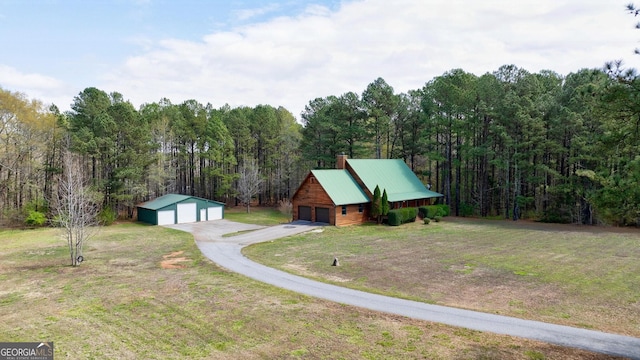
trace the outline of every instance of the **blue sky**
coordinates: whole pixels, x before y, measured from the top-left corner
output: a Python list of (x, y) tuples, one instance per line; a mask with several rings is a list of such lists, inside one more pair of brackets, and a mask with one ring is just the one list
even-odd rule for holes
[(94, 86), (108, 92), (117, 91), (136, 106), (166, 97), (176, 104), (190, 98), (219, 107), (227, 103), (232, 106), (265, 104), (285, 106), (297, 117), (311, 99), (353, 91), (360, 94), (376, 77), (383, 77), (398, 93), (419, 88), (434, 77), (454, 68), (460, 68), (479, 75), (497, 70), (500, 65), (513, 64), (533, 72), (548, 69), (564, 74), (584, 68), (601, 67), (605, 61), (621, 59), (630, 67), (640, 67), (640, 56), (632, 54), (640, 39), (640, 30), (633, 30), (637, 20), (623, 11), (628, 1), (612, 0), (394, 0), (292, 0), (288, 1), (246, 0), (215, 1), (195, 0), (0, 0), (0, 88), (19, 92), (67, 110), (76, 95), (86, 87)]

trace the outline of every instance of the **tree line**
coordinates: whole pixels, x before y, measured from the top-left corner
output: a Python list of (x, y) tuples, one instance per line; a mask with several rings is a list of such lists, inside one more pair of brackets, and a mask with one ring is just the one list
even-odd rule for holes
[(640, 80), (634, 71), (622, 70), (619, 63), (613, 63), (602, 69), (585, 69), (563, 76), (551, 71), (532, 73), (512, 65), (501, 66), (497, 71), (479, 76), (455, 68), (429, 81), (420, 89), (398, 94), (381, 77), (371, 83), (360, 96), (354, 92), (312, 100), (304, 110), (301, 149), (304, 158), (313, 161), (316, 167), (332, 167), (336, 154), (345, 153), (352, 157), (401, 158), (428, 184), (444, 195), (443, 201), (455, 215), (512, 218), (525, 217), (544, 221), (595, 224), (600, 222), (623, 225), (638, 224), (640, 219)]
[(232, 108), (227, 105), (219, 108), (193, 100), (174, 105), (168, 98), (136, 108), (120, 94), (87, 87), (74, 98), (69, 112), (62, 113), (54, 106), (48, 108), (22, 94), (0, 89), (0, 212), (3, 221), (22, 221), (29, 211), (46, 211), (47, 202), (57, 195), (57, 183), (63, 171), (65, 153), (70, 152), (79, 158), (83, 174), (100, 194), (102, 207), (122, 217), (132, 217), (137, 203), (168, 193), (181, 193), (222, 201), (230, 205), (239, 205), (244, 197), (239, 192), (244, 172), (259, 170), (261, 185), (254, 200), (261, 205), (273, 205), (290, 197), (311, 168), (334, 168), (336, 156), (343, 153), (352, 158), (402, 158), (430, 188), (445, 195), (442, 200), (455, 215), (512, 218), (525, 217), (554, 222), (636, 224), (640, 218), (640, 81), (634, 72), (621, 70), (620, 64), (611, 64), (605, 69), (585, 69), (563, 76), (547, 70), (534, 74), (513, 65), (501, 66), (497, 71), (479, 76), (455, 68), (427, 82), (422, 88), (398, 94), (382, 77), (375, 80), (360, 93), (351, 92), (310, 100), (301, 115), (301, 123), (285, 108), (266, 105)]
[(57, 188), (64, 169), (64, 155), (68, 150), (81, 159), (81, 172), (101, 195), (102, 209), (130, 219), (138, 203), (169, 193), (179, 193), (219, 200), (231, 205), (239, 205), (238, 180), (242, 171), (250, 165), (260, 170), (262, 185), (255, 201), (262, 205), (271, 205), (292, 195), (305, 173), (298, 150), (302, 127), (288, 110), (267, 105), (232, 108), (225, 106), (217, 108), (191, 100), (176, 105), (167, 99), (142, 105), (138, 110), (119, 93), (108, 93), (95, 88), (86, 88), (75, 97), (68, 112), (61, 113), (55, 105), (45, 109), (41, 102), (28, 100), (25, 95), (0, 89), (0, 208), (3, 221), (20, 222), (32, 210), (47, 210), (47, 203), (57, 195)]

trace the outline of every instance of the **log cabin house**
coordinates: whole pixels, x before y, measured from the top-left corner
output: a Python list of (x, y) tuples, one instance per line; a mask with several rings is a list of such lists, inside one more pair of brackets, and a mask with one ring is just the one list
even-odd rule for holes
[(391, 209), (405, 207), (416, 207), (431, 204), (432, 199), (443, 196), (436, 192), (430, 191), (401, 159), (350, 159), (345, 155), (337, 155), (337, 169), (321, 170), (312, 170), (306, 177), (292, 197), (293, 215), (293, 220), (304, 220), (325, 223), (338, 226), (350, 225), (363, 223), (370, 220), (371, 204), (375, 187), (379, 186), (381, 193), (386, 190)]

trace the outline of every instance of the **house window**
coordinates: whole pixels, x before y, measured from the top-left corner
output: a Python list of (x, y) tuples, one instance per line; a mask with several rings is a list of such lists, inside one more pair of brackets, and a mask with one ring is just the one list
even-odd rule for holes
[(348, 206), (344, 205), (342, 207), (342, 215), (347, 215), (347, 207)]
[(359, 208), (358, 211), (359, 213), (363, 213), (364, 209), (364, 204), (359, 204)]

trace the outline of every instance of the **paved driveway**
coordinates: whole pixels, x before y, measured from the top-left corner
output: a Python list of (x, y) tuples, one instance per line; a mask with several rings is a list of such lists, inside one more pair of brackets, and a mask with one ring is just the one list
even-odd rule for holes
[(182, 224), (168, 225), (166, 227), (180, 230), (192, 233), (199, 245), (202, 242), (211, 242), (232, 244), (243, 247), (255, 243), (273, 240), (316, 229), (323, 225), (304, 221), (297, 221), (293, 223), (267, 227), (258, 225), (245, 224), (224, 220), (217, 220), (213, 221)]
[[(609, 355), (622, 356), (640, 360), (640, 339), (636, 338), (527, 320), (434, 305), (373, 294), (314, 281), (261, 265), (250, 260), (241, 254), (241, 248), (253, 243), (271, 240), (317, 229), (317, 224), (303, 222), (267, 227), (234, 223), (226, 220), (175, 225), (169, 227), (193, 233), (198, 246), (204, 255), (222, 267), (262, 282), (308, 295), (340, 303), (427, 321), (437, 322), (449, 325), (537, 340), (568, 347), (579, 348)], [(229, 237), (221, 237), (224, 233), (243, 232), (238, 235)]]

